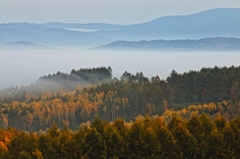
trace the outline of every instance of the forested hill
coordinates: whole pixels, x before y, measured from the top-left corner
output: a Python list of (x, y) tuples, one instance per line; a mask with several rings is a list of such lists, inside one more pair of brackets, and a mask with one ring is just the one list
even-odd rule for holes
[(50, 74), (47, 76), (40, 77), (40, 79), (34, 84), (43, 84), (43, 85), (48, 83), (51, 88), (51, 84), (56, 84), (56, 82), (59, 86), (60, 87), (67, 89), (73, 89), (77, 86), (85, 86), (90, 84), (95, 85), (103, 83), (110, 82), (112, 79), (112, 68), (109, 66), (108, 68), (104, 67), (92, 68), (81, 68), (78, 70), (73, 69), (69, 74), (65, 73), (63, 73), (59, 71), (55, 74)]
[(3, 127), (12, 126), (19, 129), (33, 131), (44, 130), (49, 127), (55, 122), (60, 127), (66, 126), (72, 129), (77, 129), (80, 124), (87, 121), (91, 121), (94, 117), (98, 116), (107, 120), (112, 121), (120, 117), (124, 118), (126, 120), (130, 120), (139, 114), (144, 114), (148, 113), (149, 115), (160, 114), (165, 110), (171, 107), (173, 100), (173, 94), (172, 90), (165, 80), (161, 80), (158, 76), (149, 81), (141, 72), (135, 75), (125, 72), (120, 80), (115, 79), (111, 82), (101, 84), (101, 85), (90, 86), (83, 88), (79, 88), (69, 91), (59, 90), (61, 91), (51, 92), (47, 91), (39, 95), (29, 93), (25, 91), (10, 95), (3, 96), (0, 103), (1, 123)]
[(240, 49), (240, 39), (234, 38), (218, 37), (214, 37), (216, 38), (207, 38), (196, 40), (162, 40), (142, 41), (118, 41), (110, 43), (106, 45), (100, 46), (93, 49), (100, 50), (154, 50), (175, 51), (187, 51), (185, 50), (194, 51), (239, 51)]
[(88, 85), (97, 85), (103, 83), (110, 82), (112, 79), (112, 68), (110, 67), (99, 67), (95, 68), (81, 68), (78, 70), (73, 69), (70, 73), (65, 73), (58, 71), (57, 73), (46, 75), (41, 77), (33, 84), (24, 88), (21, 88), (31, 93), (38, 94), (40, 94), (45, 91), (49, 91), (53, 92), (55, 91), (62, 90), (66, 91), (73, 90), (77, 87), (84, 87)]
[[(53, 82), (60, 81), (62, 88), (67, 88), (69, 89), (47, 90), (42, 89), (45, 83), (41, 83), (42, 85), (35, 84), (25, 87), (17, 88), (8, 88), (0, 92), (0, 125), (5, 128), (11, 126), (22, 130), (33, 131), (45, 130), (54, 123), (61, 127), (65, 126), (72, 129), (77, 129), (81, 123), (93, 120), (94, 117), (98, 116), (109, 121), (113, 121), (120, 117), (127, 121), (134, 119), (138, 114), (143, 115), (161, 115), (163, 112), (168, 114), (174, 110), (178, 110), (189, 105), (192, 105), (189, 111), (196, 111), (200, 113), (206, 113), (213, 115), (219, 112), (229, 119), (234, 117), (239, 111), (238, 105), (240, 94), (240, 67), (224, 67), (204, 68), (199, 71), (190, 71), (186, 73), (180, 74), (173, 70), (167, 80), (160, 79), (158, 75), (150, 79), (144, 76), (142, 72), (134, 74), (125, 71), (120, 78), (112, 78), (111, 68), (102, 67), (90, 69), (73, 70), (70, 75), (61, 73), (60, 72), (54, 75), (44, 76), (40, 80), (45, 80)], [(73, 80), (75, 85), (83, 79), (90, 81), (91, 85), (83, 85), (70, 89), (67, 84)], [(101, 72), (105, 74), (103, 81), (106, 79), (110, 81), (101, 83), (91, 83), (91, 81), (100, 81), (102, 76), (96, 73)], [(184, 109), (175, 113), (185, 114), (188, 109)], [(81, 78), (70, 79), (73, 74)], [(87, 76), (85, 72), (91, 72)], [(44, 86), (49, 88), (49, 85)]]
[(56, 74), (50, 74), (47, 76), (40, 77), (40, 80), (60, 81), (66, 80), (73, 81), (85, 81), (92, 84), (99, 84), (105, 82), (109, 82), (112, 78), (112, 70), (110, 66), (108, 68), (104, 67), (92, 68), (82, 68), (78, 70), (73, 69), (70, 74), (61, 73), (59, 70)]
[(214, 68), (203, 68), (199, 71), (191, 71), (180, 74), (173, 70), (170, 75), (167, 79), (168, 84), (170, 85), (174, 92), (175, 102), (184, 102), (203, 101), (207, 102), (208, 101), (219, 101), (229, 99), (235, 99), (240, 100), (240, 67), (224, 67), (220, 68), (215, 66)]
[(197, 116), (193, 114), (188, 120), (179, 115), (175, 115), (168, 121), (163, 116), (145, 117), (139, 116), (132, 122), (126, 122), (122, 119), (118, 119), (113, 122), (103, 121), (99, 118), (95, 118), (92, 123), (88, 122), (81, 125), (77, 131), (72, 131), (66, 128), (60, 130), (55, 124), (47, 132), (33, 133), (24, 132), (11, 128), (4, 130), (0, 129), (1, 140), (0, 149), (1, 158), (12, 159), (10, 158), (22, 159), (34, 158), (69, 159), (81, 158), (102, 159), (149, 159), (153, 158), (160, 159), (211, 159), (240, 158), (239, 148), (240, 146), (239, 140), (240, 132), (240, 118), (237, 117), (228, 121), (222, 116), (218, 115), (212, 119), (208, 115), (204, 114)]

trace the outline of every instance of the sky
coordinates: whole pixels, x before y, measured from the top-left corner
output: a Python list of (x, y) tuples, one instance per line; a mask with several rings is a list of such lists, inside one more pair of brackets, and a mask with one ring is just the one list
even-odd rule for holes
[(240, 8), (240, 0), (0, 0), (0, 23), (19, 22), (42, 23), (51, 22), (53, 21), (73, 23), (84, 23), (99, 22), (117, 24), (132, 24), (146, 22), (151, 20), (162, 16), (173, 15), (183, 15), (196, 13), (205, 10), (216, 8)]

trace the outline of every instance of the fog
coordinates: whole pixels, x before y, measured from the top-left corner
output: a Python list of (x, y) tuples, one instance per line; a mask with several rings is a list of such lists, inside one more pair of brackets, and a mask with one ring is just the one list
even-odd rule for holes
[(23, 50), (19, 51), (13, 50), (0, 50), (0, 61), (1, 65), (0, 70), (0, 90), (9, 86), (14, 86), (29, 85), (37, 81), (41, 76), (55, 73), (58, 71), (66, 73), (70, 73), (72, 69), (88, 68), (104, 66), (111, 66), (113, 71), (113, 76), (119, 78), (125, 70), (133, 74), (142, 71), (144, 75), (150, 78), (155, 75), (159, 75), (161, 79), (166, 79), (174, 68), (179, 73), (187, 72), (190, 70), (199, 70), (203, 67), (226, 66), (238, 66), (239, 64), (240, 54), (236, 52), (167, 52), (139, 52), (117, 51), (97, 51), (75, 50)]

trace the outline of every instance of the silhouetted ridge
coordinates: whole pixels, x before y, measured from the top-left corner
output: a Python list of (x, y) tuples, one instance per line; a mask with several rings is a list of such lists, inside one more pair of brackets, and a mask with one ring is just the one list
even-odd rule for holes
[(100, 46), (93, 49), (114, 50), (143, 50), (187, 50), (196, 51), (200, 50), (215, 51), (235, 51), (240, 50), (240, 39), (234, 38), (218, 37), (214, 37), (216, 38), (206, 38), (197, 40), (193, 40), (187, 39), (189, 40), (162, 40), (142, 41), (117, 41), (106, 45)]
[(104, 82), (106, 82), (112, 79), (112, 71), (111, 67), (105, 68), (107, 67), (99, 67), (95, 68), (82, 68), (78, 70), (75, 70), (73, 69), (70, 74), (60, 72), (58, 71), (55, 75), (55, 73), (51, 75), (41, 77), (40, 80), (57, 81), (66, 81), (81, 82), (85, 82), (93, 84), (98, 84)]

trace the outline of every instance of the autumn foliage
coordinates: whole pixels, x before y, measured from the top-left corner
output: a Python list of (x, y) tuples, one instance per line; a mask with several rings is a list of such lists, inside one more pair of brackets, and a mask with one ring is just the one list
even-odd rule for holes
[[(183, 74), (179, 74), (173, 71), (166, 81), (157, 76), (151, 78), (151, 81), (140, 72), (134, 75), (125, 71), (120, 79), (112, 78), (112, 67), (102, 68), (73, 70), (70, 74), (59, 73), (41, 77), (38, 82), (30, 86), (18, 88), (13, 87), (0, 91), (0, 158), (8, 159), (23, 158), (34, 158), (38, 159), (47, 158), (64, 158), (69, 159), (74, 158), (86, 159), (91, 158), (128, 159), (159, 158), (169, 159), (218, 158), (240, 158), (240, 89), (238, 72), (240, 67), (220, 68), (205, 68), (198, 72), (191, 71)], [(48, 81), (55, 82), (52, 90), (53, 83), (46, 85)], [(40, 90), (39, 83), (45, 84)], [(213, 80), (221, 79), (216, 82), (211, 82)]]
[(4, 129), (0, 129), (0, 146), (1, 158), (67, 158), (65, 159), (74, 158), (124, 158), (177, 158), (181, 159), (188, 158), (240, 158), (239, 150), (240, 146), (239, 142), (240, 122), (239, 116), (228, 121), (222, 115), (217, 115), (213, 118), (205, 114), (197, 116), (194, 114), (187, 119), (175, 114), (166, 121), (163, 116), (137, 116), (133, 122), (126, 122), (120, 118), (117, 119), (113, 122), (102, 121), (100, 118), (96, 117), (91, 124), (82, 124), (77, 131), (68, 130), (66, 127), (60, 130), (54, 123), (46, 132), (37, 132), (33, 133), (29, 132), (18, 131), (12, 128)]

